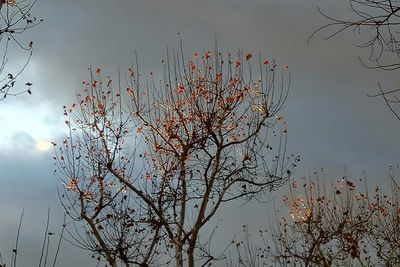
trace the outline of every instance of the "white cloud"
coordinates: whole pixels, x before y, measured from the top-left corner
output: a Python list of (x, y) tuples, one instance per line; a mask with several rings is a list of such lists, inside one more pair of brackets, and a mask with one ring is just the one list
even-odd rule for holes
[(9, 103), (8, 100), (0, 104), (0, 125), (6, 126), (0, 130), (0, 150), (11, 150), (18, 149), (28, 150), (36, 152), (40, 152), (47, 151), (50, 147), (50, 142), (56, 139), (62, 132), (65, 127), (63, 127), (61, 115), (54, 111), (54, 107), (45, 102), (40, 103), (36, 106), (28, 105), (21, 100), (12, 99)]
[(53, 147), (53, 146), (50, 141), (40, 140), (36, 142), (36, 147), (37, 151), (42, 152), (48, 151), (51, 147)]

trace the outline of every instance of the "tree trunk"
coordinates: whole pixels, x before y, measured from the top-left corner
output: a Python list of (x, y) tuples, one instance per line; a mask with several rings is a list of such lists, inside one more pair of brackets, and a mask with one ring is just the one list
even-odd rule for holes
[(195, 266), (194, 255), (194, 251), (195, 247), (193, 246), (189, 246), (188, 253), (188, 262), (189, 260), (188, 265), (189, 267), (193, 267)]
[(188, 257), (188, 266), (190, 267), (194, 267), (195, 265), (195, 257), (194, 253), (196, 245), (196, 241), (198, 236), (199, 231), (195, 228), (192, 234), (192, 238), (189, 240)]
[(176, 267), (183, 267), (183, 245), (181, 244), (175, 244), (175, 255)]

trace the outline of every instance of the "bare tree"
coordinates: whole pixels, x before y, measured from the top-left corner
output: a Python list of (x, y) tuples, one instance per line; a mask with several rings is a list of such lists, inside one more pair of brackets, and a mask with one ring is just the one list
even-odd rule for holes
[[(50, 209), (48, 209), (47, 218), (44, 235), (43, 244), (40, 253), (40, 257), (38, 267), (46, 267), (48, 263), (50, 266), (51, 248), (51, 244), (53, 239), (57, 234), (49, 230), (50, 222)], [(16, 235), (15, 245), (13, 247), (11, 253), (11, 259), (8, 266), (0, 251), (0, 267), (7, 267), (5, 266), (18, 267), (17, 260), (21, 254), (19, 248), (20, 239), (22, 228), (23, 219), (24, 211), (22, 211), (20, 218)], [(65, 224), (65, 216), (64, 218), (64, 223), (60, 232), (58, 238), (55, 248), (54, 255), (51, 266), (55, 267), (57, 262), (61, 246), (62, 241), (64, 236)]]
[[(121, 92), (113, 90), (111, 81), (107, 81), (107, 86), (97, 80), (90, 83), (85, 83), (86, 89), (78, 95), (78, 104), (73, 104), (70, 110), (65, 107), (64, 113), (69, 119), (65, 121), (70, 130), (70, 136), (65, 139), (60, 147), (59, 154), (54, 158), (59, 166), (58, 170), (64, 186), (59, 195), (68, 215), (75, 221), (84, 221), (83, 229), (66, 229), (72, 243), (78, 246), (104, 258), (112, 266), (117, 266), (119, 260), (127, 266), (134, 264), (142, 266), (148, 266), (152, 263), (155, 249), (160, 235), (160, 228), (156, 222), (152, 226), (148, 220), (151, 212), (143, 201), (128, 190), (108, 168), (108, 161), (112, 160), (114, 165), (118, 164), (119, 172), (123, 172), (127, 176), (133, 177), (142, 170), (135, 170), (135, 158), (128, 153), (136, 154), (137, 145), (134, 134), (135, 124), (129, 111), (122, 108), (124, 103)], [(79, 108), (74, 115), (70, 112), (77, 107)], [(76, 122), (73, 127), (69, 120)]]
[(258, 234), (260, 238), (261, 244), (258, 244), (251, 234), (247, 225), (243, 225), (242, 231), (242, 235), (239, 239), (232, 242), (236, 249), (230, 257), (226, 257), (226, 266), (233, 267), (237, 266), (240, 267), (258, 267), (271, 266), (272, 262), (270, 256), (271, 252), (271, 248), (268, 244), (265, 234), (268, 231), (264, 230), (258, 230)]
[[(379, 69), (396, 72), (397, 75), (400, 68), (400, 1), (396, 0), (349, 0), (352, 17), (341, 19), (329, 16), (327, 13), (318, 8), (319, 12), (330, 22), (319, 28), (309, 37), (312, 38), (315, 34), (323, 32), (329, 32), (328, 36), (324, 39), (329, 39), (347, 30), (352, 30), (366, 37), (368, 40), (358, 45), (361, 48), (366, 48), (370, 50), (369, 63), (367, 63), (363, 60), (360, 61), (364, 66), (370, 69)], [(400, 119), (399, 107), (400, 101), (399, 94), (400, 88), (395, 88), (383, 89), (379, 82), (378, 87), (379, 93), (368, 95), (374, 97), (382, 97), (388, 107), (395, 116)]]
[(396, 266), (400, 264), (399, 226), (400, 222), (399, 208), (399, 188), (392, 179), (392, 194), (384, 194), (378, 187), (370, 195), (367, 189), (358, 190), (355, 183), (343, 178), (330, 187), (326, 187), (322, 180), (317, 177), (312, 179), (292, 180), (290, 193), (284, 199), (285, 205), (289, 211), (289, 215), (278, 219), (274, 234), (274, 250), (272, 254), (279, 266)]
[[(119, 203), (119, 197), (132, 199), (123, 209), (122, 216), (127, 216), (129, 209), (138, 216), (130, 221), (137, 227), (143, 226), (143, 231), (135, 237), (134, 247), (142, 255), (158, 255), (161, 248), (170, 254), (177, 266), (183, 266), (184, 262), (193, 267), (198, 260), (204, 266), (218, 259), (209, 248), (209, 241), (202, 230), (220, 210), (223, 203), (241, 199), (247, 200), (256, 199), (286, 182), (299, 159), (295, 155), (286, 155), (286, 124), (280, 113), (287, 96), (290, 77), (286, 83), (283, 74), (288, 67), (282, 67), (282, 77), (276, 82), (276, 73), (280, 71), (275, 61), (260, 60), (258, 73), (252, 72), (252, 54), (239, 52), (235, 55), (225, 55), (217, 51), (194, 55), (186, 61), (182, 51), (166, 57), (163, 61), (164, 71), (163, 79), (157, 81), (154, 74), (150, 72), (150, 81), (143, 83), (137, 64), (129, 69), (127, 90), (114, 89), (110, 79), (102, 81), (100, 69), (96, 71), (90, 82), (84, 83), (85, 89), (79, 97), (79, 102), (65, 109), (66, 123), (70, 129), (70, 135), (59, 148), (55, 159), (59, 167), (60, 178), (64, 181), (68, 201), (66, 207), (74, 209), (78, 220), (83, 219), (89, 224), (91, 231), (87, 232), (100, 248), (99, 252), (109, 263), (114, 262), (116, 257), (123, 261), (120, 254), (116, 253), (116, 245), (105, 239), (108, 230), (104, 231), (107, 215), (101, 215), (103, 210), (108, 209)], [(110, 210), (107, 217), (121, 221), (114, 210)], [(105, 250), (114, 252), (112, 260)], [(116, 231), (114, 224), (109, 231)]]
[[(17, 87), (16, 83), (18, 78), (25, 69), (32, 55), (33, 41), (30, 41), (26, 43), (19, 38), (19, 36), (29, 29), (37, 25), (43, 21), (39, 19), (31, 13), (33, 8), (37, 1), (37, 0), (30, 1), (28, 0), (0, 0), (0, 47), (2, 55), (0, 61), (0, 101), (11, 95), (15, 96), (26, 92), (31, 94), (32, 82), (26, 82), (23, 88), (13, 89)], [(19, 51), (27, 53), (27, 58), (23, 64), (18, 70), (10, 72), (7, 68), (7, 64), (9, 63), (9, 53), (11, 48), (16, 47)]]

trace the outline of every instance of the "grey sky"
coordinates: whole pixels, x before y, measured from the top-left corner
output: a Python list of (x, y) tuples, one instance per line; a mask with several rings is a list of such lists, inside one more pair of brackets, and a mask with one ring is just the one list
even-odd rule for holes
[[(283, 113), (287, 120), (289, 132), (288, 151), (302, 155), (301, 164), (294, 174), (298, 177), (305, 176), (322, 167), (332, 179), (342, 174), (345, 165), (351, 177), (359, 177), (365, 170), (372, 184), (386, 183), (388, 166), (398, 163), (400, 124), (386, 108), (382, 99), (366, 97), (366, 93), (376, 91), (378, 81), (389, 87), (399, 81), (393, 73), (367, 70), (360, 65), (357, 56), (367, 56), (366, 52), (354, 47), (361, 38), (348, 32), (327, 41), (322, 40), (323, 36), (316, 36), (307, 46), (307, 39), (314, 29), (324, 24), (324, 19), (317, 13), (317, 6), (336, 16), (346, 16), (348, 10), (347, 1), (239, 0), (196, 1), (192, 0), (88, 0), (84, 1), (50, 0), (39, 0), (34, 12), (37, 16), (45, 19), (44, 23), (30, 31), (24, 38), (33, 39), (35, 43), (34, 55), (24, 75), (28, 79), (34, 83), (32, 96), (24, 95), (17, 98), (10, 98), (0, 103), (0, 240), (0, 250), (6, 258), (10, 255), (21, 210), (26, 209), (20, 243), (20, 266), (32, 266), (32, 260), (38, 260), (46, 216), (47, 206), (52, 208), (52, 227), (55, 231), (61, 226), (62, 214), (57, 196), (57, 181), (53, 175), (52, 152), (38, 149), (37, 142), (56, 140), (65, 132), (62, 115), (62, 104), (71, 104), (83, 80), (88, 79), (88, 66), (101, 67), (105, 73), (116, 74), (118, 66), (123, 70), (127, 68), (133, 55), (133, 50), (137, 50), (142, 69), (158, 71), (167, 46), (176, 49), (178, 42), (178, 31), (183, 39), (185, 52), (190, 53), (213, 49), (215, 37), (220, 49), (234, 51), (240, 48), (257, 54), (260, 50), (264, 57), (274, 58), (281, 64), (288, 64), (292, 77), (291, 91)], [(272, 212), (271, 205), (254, 209), (250, 206), (245, 210), (232, 206), (226, 209), (222, 218), (231, 224), (225, 229), (233, 229), (247, 222), (255, 229), (260, 226), (266, 225), (268, 214)], [(57, 266), (95, 266), (95, 262), (79, 250), (65, 244)], [(14, 58), (19, 60), (20, 55), (16, 54)]]

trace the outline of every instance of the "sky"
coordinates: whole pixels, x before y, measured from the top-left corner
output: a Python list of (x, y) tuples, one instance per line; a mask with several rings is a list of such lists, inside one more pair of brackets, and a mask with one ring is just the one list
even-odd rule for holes
[[(389, 166), (398, 164), (400, 123), (386, 107), (383, 99), (367, 97), (367, 93), (376, 92), (378, 81), (388, 87), (399, 82), (393, 73), (365, 69), (357, 59), (367, 57), (368, 53), (355, 46), (364, 39), (351, 31), (325, 41), (323, 32), (306, 43), (313, 31), (327, 22), (317, 11), (318, 6), (332, 16), (348, 16), (347, 1), (239, 0), (114, 0), (89, 0), (76, 2), (64, 0), (39, 0), (33, 12), (38, 17), (43, 18), (44, 22), (21, 37), (34, 41), (34, 54), (21, 79), (33, 82), (32, 95), (24, 95), (0, 101), (0, 251), (6, 260), (10, 258), (20, 215), (24, 211), (20, 244), (19, 266), (31, 266), (32, 260), (39, 259), (47, 209), (51, 208), (51, 230), (58, 231), (61, 227), (63, 213), (56, 194), (59, 183), (53, 174), (52, 149), (48, 146), (49, 142), (58, 140), (66, 134), (62, 116), (62, 105), (72, 104), (82, 81), (89, 78), (88, 66), (100, 67), (104, 73), (116, 75), (118, 68), (126, 69), (137, 50), (141, 69), (157, 72), (167, 48), (178, 48), (179, 38), (183, 39), (184, 52), (189, 53), (213, 49), (216, 38), (221, 51), (231, 51), (241, 49), (275, 59), (281, 64), (288, 64), (292, 79), (289, 97), (282, 112), (288, 124), (288, 152), (301, 155), (301, 163), (294, 173), (295, 177), (303, 177), (323, 168), (328, 177), (335, 179), (344, 175), (357, 178), (366, 175), (370, 185), (383, 185), (387, 183)], [(272, 202), (266, 204), (250, 206), (246, 210), (234, 205), (226, 206), (220, 216), (227, 226), (220, 229), (220, 236), (229, 238), (230, 231), (248, 223), (252, 229), (265, 228), (273, 211)], [(64, 242), (58, 266), (96, 266), (95, 262), (84, 252)], [(10, 68), (17, 68), (26, 55), (15, 51), (10, 59)], [(270, 197), (279, 202), (279, 192)]]

